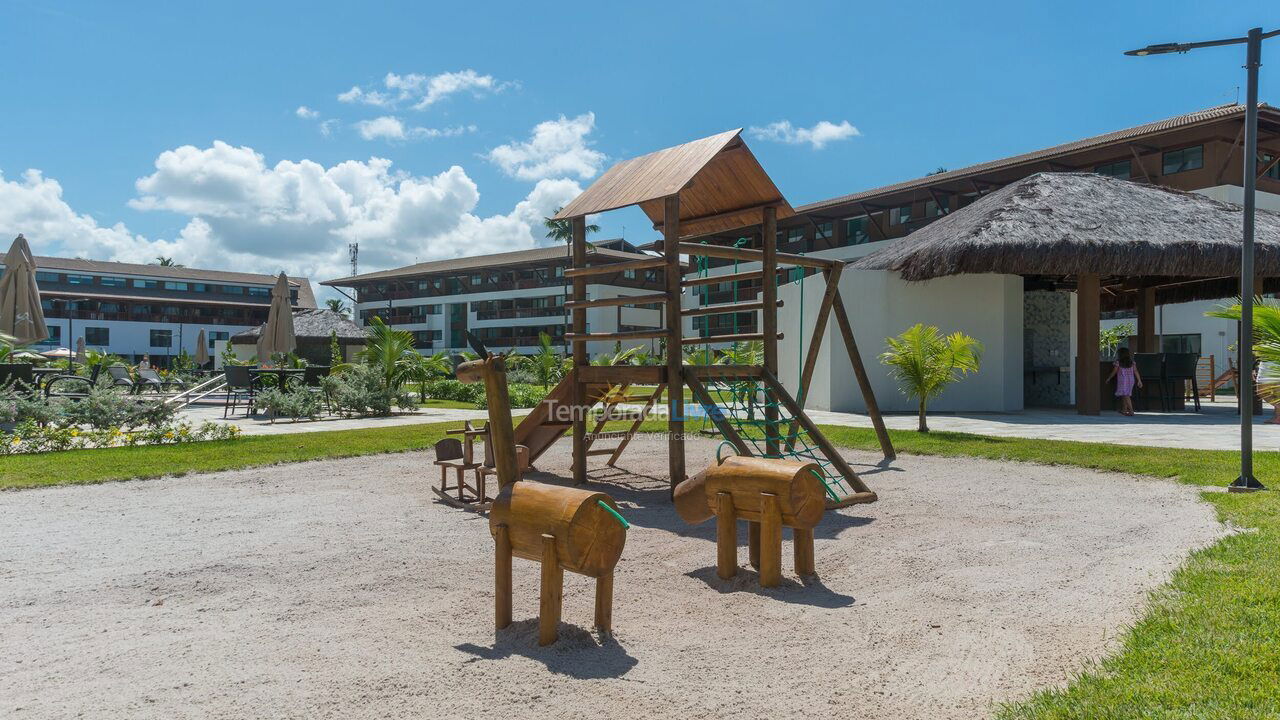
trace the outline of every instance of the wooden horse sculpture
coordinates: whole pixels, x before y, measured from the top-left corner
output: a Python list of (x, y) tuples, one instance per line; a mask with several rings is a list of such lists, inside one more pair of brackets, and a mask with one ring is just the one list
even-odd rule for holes
[(567, 570), (596, 578), (595, 625), (604, 633), (611, 633), (613, 574), (625, 543), (627, 523), (617, 511), (614, 501), (606, 494), (575, 488), (518, 481), (520, 464), (514, 438), (503, 357), (491, 354), (468, 332), (470, 342), (482, 359), (460, 364), (455, 375), (463, 382), (484, 382), (489, 410), (489, 441), (500, 488), (490, 510), (490, 530), (495, 542), (495, 628), (504, 629), (512, 623), (512, 556), (541, 562), (539, 645), (555, 643), (562, 612), (563, 571)]

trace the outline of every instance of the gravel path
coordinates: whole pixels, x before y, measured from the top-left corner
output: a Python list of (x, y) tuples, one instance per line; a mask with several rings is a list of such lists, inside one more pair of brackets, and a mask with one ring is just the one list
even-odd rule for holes
[[(8, 718), (124, 718), (765, 717), (982, 718), (996, 702), (1064, 682), (1090, 658), (1101, 656), (1141, 610), (1145, 592), (1161, 584), (1192, 548), (1207, 545), (1225, 532), (1193, 490), (1172, 483), (1076, 469), (909, 456), (880, 469), (871, 455), (849, 452), (882, 501), (829, 514), (817, 531), (818, 583), (803, 587), (792, 577), (789, 546), (784, 548), (784, 587), (762, 592), (749, 568), (729, 583), (715, 577), (714, 522), (686, 529), (666, 502), (664, 437), (637, 437), (618, 471), (593, 471), (633, 523), (615, 583), (614, 638), (601, 643), (591, 632), (592, 581), (567, 573), (561, 642), (545, 650), (536, 647), (537, 569), (531, 562), (515, 561), (515, 626), (496, 635), (492, 627), (492, 544), (484, 518), (438, 504), (426, 484), (435, 475), (425, 452), (309, 463), (161, 480), (0, 493), (0, 716)], [(715, 444), (690, 442), (689, 468), (705, 466)], [(541, 469), (567, 472), (567, 442)]]

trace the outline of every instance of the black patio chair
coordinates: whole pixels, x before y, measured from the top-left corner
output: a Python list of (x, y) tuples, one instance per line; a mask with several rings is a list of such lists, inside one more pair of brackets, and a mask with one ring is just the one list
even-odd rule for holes
[(38, 394), (38, 387), (32, 365), (28, 363), (14, 363), (10, 364), (0, 364), (0, 388), (12, 388), (20, 393), (34, 395)]
[(130, 392), (136, 392), (138, 388), (131, 375), (127, 367), (119, 364), (108, 366), (107, 370), (110, 378), (112, 387), (121, 387), (126, 389)]
[(322, 379), (330, 374), (331, 367), (327, 365), (308, 365), (304, 370), (302, 378), (302, 386), (309, 392), (319, 394), (323, 406), (326, 412), (331, 412), (331, 408), (328, 396), (324, 390), (322, 384)]
[(72, 374), (59, 374), (48, 379), (44, 385), (44, 391), (45, 397), (62, 397), (74, 399), (80, 399), (87, 396), (91, 390), (95, 387), (104, 366), (100, 363), (91, 367), (89, 377)]
[(1167, 353), (1165, 357), (1164, 370), (1164, 377), (1169, 387), (1170, 399), (1173, 397), (1172, 393), (1180, 391), (1186, 400), (1187, 381), (1190, 381), (1192, 391), (1191, 396), (1194, 400), (1195, 412), (1201, 411), (1197, 379), (1197, 369), (1199, 361), (1199, 355), (1195, 353)]
[(224, 419), (238, 407), (241, 400), (245, 401), (247, 405), (246, 417), (252, 414), (253, 406), (258, 386), (249, 366), (229, 365), (224, 368), (224, 372), (227, 382), (225, 393), (224, 410)]
[[(1161, 412), (1169, 412), (1169, 406), (1163, 367), (1163, 353), (1134, 353), (1133, 358), (1135, 367), (1145, 385), (1149, 385), (1156, 389), (1160, 404)], [(1150, 398), (1147, 394), (1144, 398), (1145, 405), (1145, 398)]]
[(185, 384), (177, 379), (171, 379), (167, 380), (161, 377), (155, 369), (145, 369), (139, 368), (138, 373), (139, 381), (145, 384), (146, 387), (155, 389), (159, 391), (164, 391), (175, 386), (179, 389), (185, 389)]

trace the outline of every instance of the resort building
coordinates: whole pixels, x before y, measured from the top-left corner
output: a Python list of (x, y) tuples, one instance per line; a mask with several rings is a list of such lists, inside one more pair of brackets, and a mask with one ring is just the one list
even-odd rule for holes
[[(559, 246), (430, 262), (400, 268), (323, 281), (322, 285), (353, 290), (356, 321), (366, 325), (374, 315), (389, 325), (414, 333), (417, 349), (424, 352), (457, 352), (469, 349), (466, 334), (469, 330), (492, 350), (531, 353), (537, 349), (541, 332), (550, 336), (557, 349), (564, 349), (567, 311), (565, 305), (572, 281), (564, 273), (570, 262), (564, 247)], [(660, 270), (626, 268), (625, 263), (649, 258), (621, 239), (592, 243), (592, 264), (619, 264), (618, 273), (591, 276), (587, 291), (591, 299), (652, 295), (663, 290)], [(588, 325), (597, 332), (651, 331), (663, 326), (660, 305), (641, 303), (636, 305), (593, 308), (588, 313)], [(614, 350), (611, 342), (589, 349), (594, 353)]]
[[(35, 347), (38, 352), (59, 347), (74, 349), (79, 338), (83, 338), (87, 349), (114, 353), (135, 362), (147, 353), (155, 365), (165, 366), (184, 349), (194, 357), (199, 333), (204, 329), (211, 356), (233, 335), (265, 322), (271, 302), (271, 290), (276, 280), (274, 276), (179, 267), (39, 256), (35, 258), (37, 283), (50, 337)], [(315, 300), (309, 280), (295, 277), (290, 282), (292, 303), (299, 308), (315, 308)]]

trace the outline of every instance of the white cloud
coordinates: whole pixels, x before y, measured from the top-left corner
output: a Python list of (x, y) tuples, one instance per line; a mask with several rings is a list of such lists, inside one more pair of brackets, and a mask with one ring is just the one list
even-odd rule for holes
[(446, 72), (434, 75), (411, 73), (403, 75), (388, 73), (383, 80), (383, 89), (364, 89), (357, 85), (337, 96), (339, 101), (347, 103), (359, 103), (388, 108), (410, 103), (414, 109), (422, 110), (445, 98), (459, 93), (468, 92), (477, 97), (490, 92), (503, 92), (514, 83), (498, 81), (491, 75), (482, 75), (471, 68), (455, 72)]
[(810, 128), (794, 127), (789, 120), (781, 120), (762, 127), (750, 127), (748, 132), (752, 138), (791, 144), (810, 144), (813, 149), (818, 150), (823, 149), (828, 143), (847, 139), (861, 135), (858, 129), (846, 120), (837, 124), (824, 120), (818, 122)]
[(324, 137), (330, 137), (334, 129), (339, 123), (339, 121), (335, 119), (326, 119), (319, 124), (319, 130)]
[(587, 136), (593, 131), (595, 124), (595, 113), (589, 112), (570, 119), (562, 115), (557, 120), (545, 121), (535, 126), (528, 141), (501, 145), (490, 150), (486, 158), (498, 166), (509, 176), (526, 180), (536, 180), (545, 178), (575, 176), (586, 180), (597, 174), (606, 158), (605, 154), (589, 147)]
[(356, 239), (361, 243), (362, 270), (372, 270), (443, 258), (530, 248), (545, 242), (541, 221), (582, 191), (573, 179), (542, 180), (508, 213), (481, 217), (474, 212), (481, 196), (476, 185), (461, 167), (455, 166), (434, 176), (416, 176), (393, 170), (391, 161), (375, 157), (365, 161), (347, 161), (327, 168), (309, 160), (279, 162), (269, 167), (262, 155), (249, 148), (218, 142), (207, 148), (184, 146), (159, 155), (154, 173), (136, 181), (139, 197), (129, 204), (140, 210), (167, 210), (191, 217), (178, 239), (165, 246), (165, 252), (192, 266), (254, 270), (275, 266), (320, 279), (346, 275), (345, 244)]
[(318, 118), (320, 114), (318, 111), (308, 107), (309, 106), (302, 105), (295, 110), (295, 114), (300, 118), (307, 119), (314, 119)]
[(408, 140), (449, 137), (475, 132), (477, 128), (475, 125), (457, 126), (442, 128), (406, 127), (400, 119), (394, 116), (384, 116), (375, 119), (359, 121), (354, 126), (365, 140), (383, 139), (388, 141), (397, 140)]

